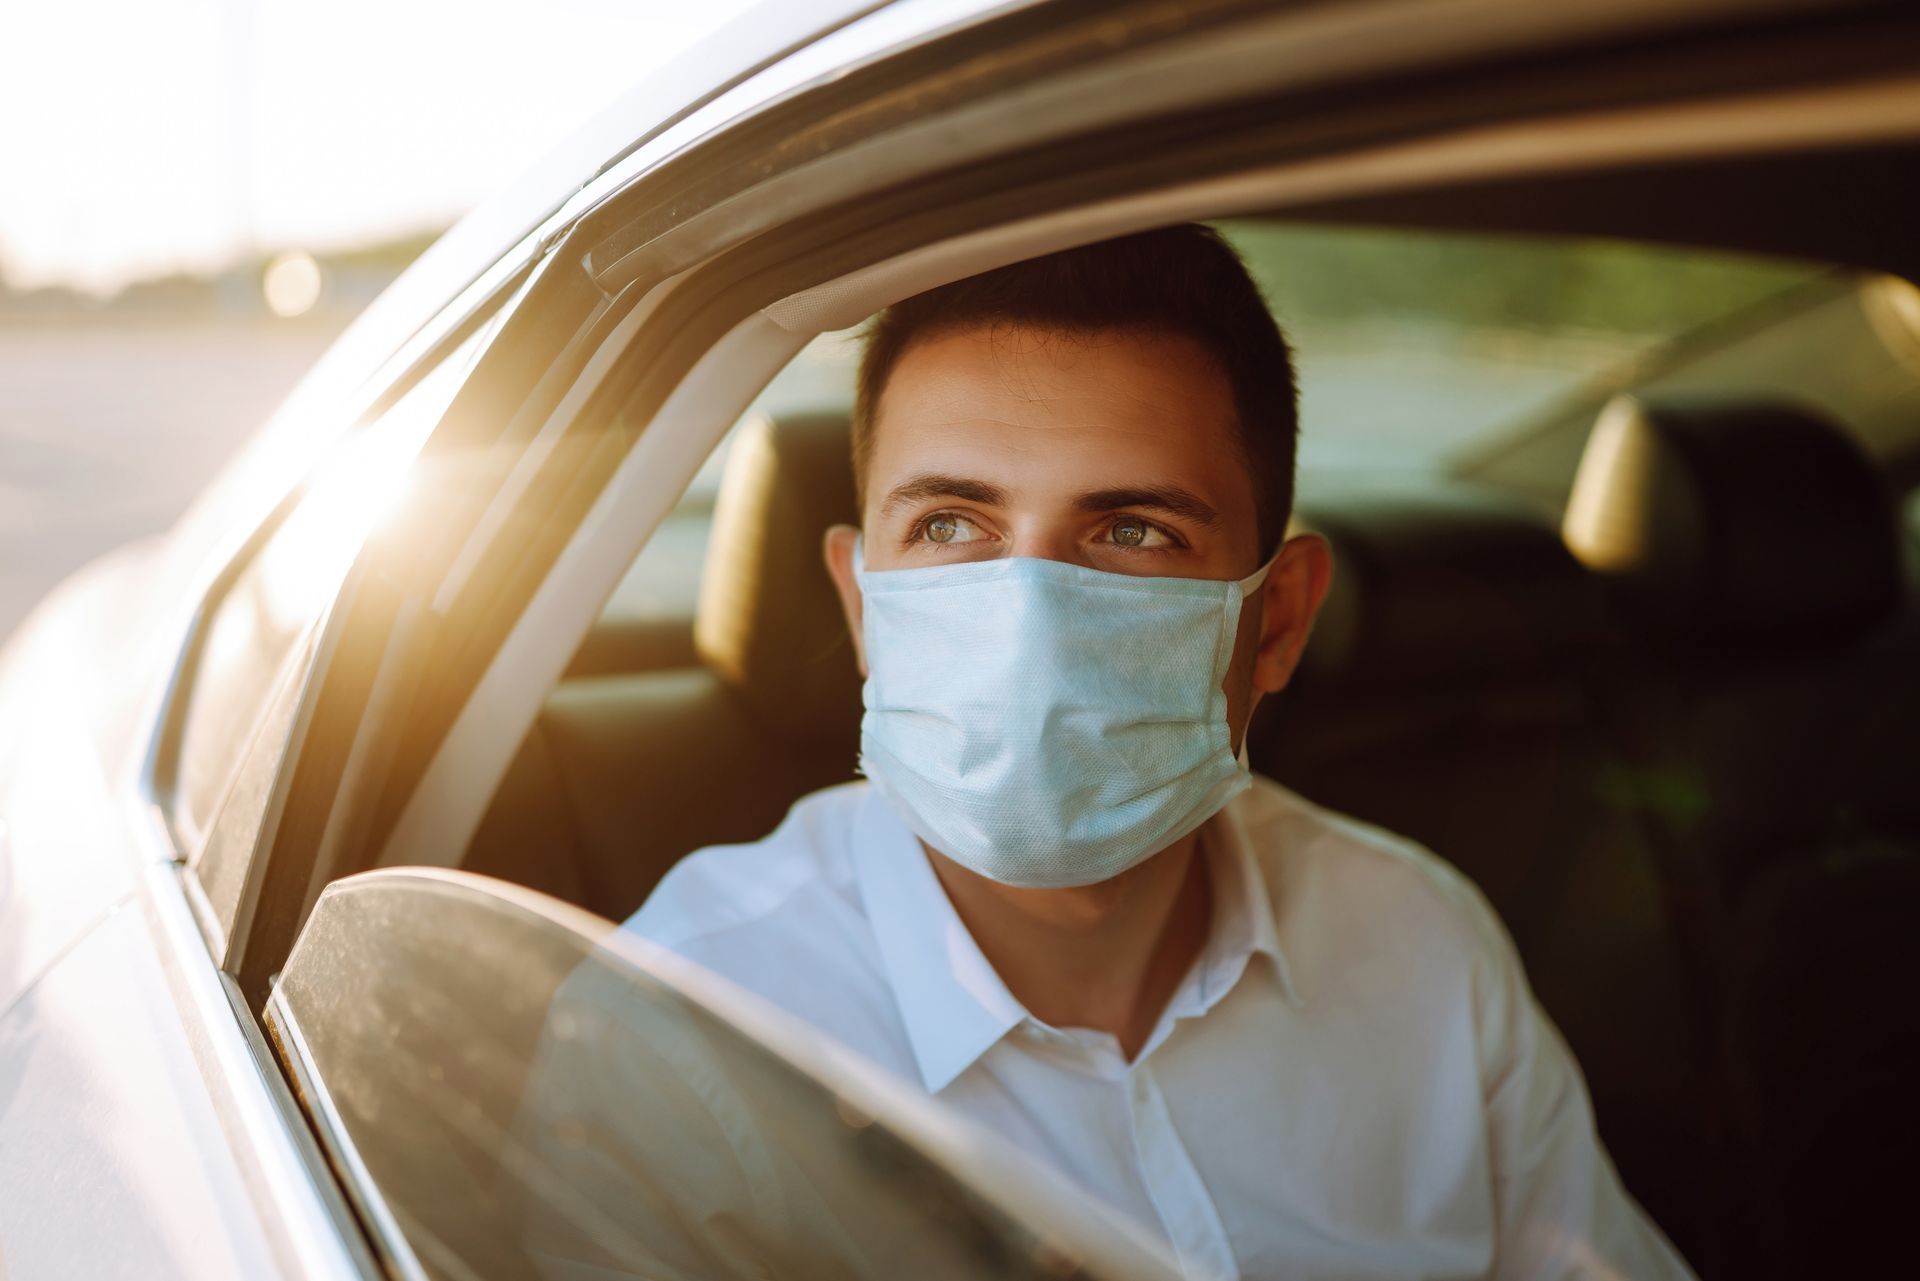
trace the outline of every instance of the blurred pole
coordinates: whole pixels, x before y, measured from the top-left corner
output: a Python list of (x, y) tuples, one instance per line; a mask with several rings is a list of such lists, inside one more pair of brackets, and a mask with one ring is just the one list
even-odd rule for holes
[(223, 80), (227, 90), (228, 139), (231, 153), (229, 174), (232, 227), (232, 248), (228, 263), (221, 274), (218, 294), (220, 314), (235, 319), (259, 315), (263, 304), (256, 270), (261, 251), (256, 239), (254, 200), (255, 172), (254, 114), (255, 22), (257, 0), (228, 0)]

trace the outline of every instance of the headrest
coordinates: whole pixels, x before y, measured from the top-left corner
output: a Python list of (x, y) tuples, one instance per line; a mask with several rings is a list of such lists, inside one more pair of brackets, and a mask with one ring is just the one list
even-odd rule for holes
[(1901, 549), (1892, 500), (1873, 464), (1842, 431), (1813, 412), (1777, 401), (1618, 397), (1601, 412), (1584, 451), (1562, 526), (1567, 544), (1580, 559), (1618, 584), (1636, 625), (1677, 640), (1766, 648), (1813, 639), (1843, 641), (1891, 615), (1902, 593)]
[(770, 732), (797, 739), (842, 737), (845, 725), (858, 722), (861, 707), (860, 682), (846, 624), (822, 557), (823, 532), (834, 523), (857, 523), (848, 417), (839, 413), (751, 419), (738, 429), (719, 489), (693, 636), (700, 658), (741, 694), (759, 723)]
[(1462, 486), (1405, 488), (1370, 485), (1341, 489), (1320, 485), (1301, 501), (1300, 526), (1329, 539), (1335, 564), (1332, 586), (1303, 658), (1301, 674), (1307, 684), (1376, 685), (1420, 684), (1493, 675), (1508, 677), (1561, 669), (1566, 656), (1597, 646), (1610, 636), (1598, 585), (1567, 551), (1553, 527), (1530, 507), (1498, 495)]

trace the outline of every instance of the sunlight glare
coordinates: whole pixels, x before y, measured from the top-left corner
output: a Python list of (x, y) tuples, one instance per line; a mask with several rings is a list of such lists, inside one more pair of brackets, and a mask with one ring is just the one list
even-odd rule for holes
[(336, 592), (363, 544), (400, 505), (410, 490), (416, 457), (454, 398), (492, 327), (484, 326), (403, 395), (377, 422), (361, 428), (340, 442), (319, 467), (303, 498), (260, 555), (262, 606), (277, 625), (301, 625), (317, 616)]
[(261, 578), (265, 609), (275, 620), (291, 623), (314, 618), (337, 590), (348, 568), (370, 534), (398, 507), (408, 488), (412, 460), (420, 442), (402, 434), (367, 431), (346, 440), (323, 467), (294, 512), (262, 553)]

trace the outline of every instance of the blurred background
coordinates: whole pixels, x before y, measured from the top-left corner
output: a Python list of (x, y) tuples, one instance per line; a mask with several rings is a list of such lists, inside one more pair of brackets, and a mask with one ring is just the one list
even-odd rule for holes
[(0, 638), (64, 575), (110, 547), (166, 528), (240, 441), (263, 421), (344, 325), (444, 228), (700, 34), (735, 15), (741, 0), (459, 0), (65, 0), (0, 5)]

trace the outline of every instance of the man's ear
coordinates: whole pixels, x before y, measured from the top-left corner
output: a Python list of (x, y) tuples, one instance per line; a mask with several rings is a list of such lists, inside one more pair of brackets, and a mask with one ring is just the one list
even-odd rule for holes
[(854, 575), (853, 556), (860, 531), (856, 526), (837, 523), (827, 529), (823, 542), (823, 552), (827, 570), (834, 582), (848, 625), (861, 675), (867, 676), (867, 665), (864, 653), (862, 622), (862, 600)]
[(1331, 582), (1332, 560), (1330, 547), (1319, 535), (1303, 534), (1288, 539), (1278, 553), (1261, 590), (1263, 606), (1262, 632), (1253, 672), (1253, 688), (1260, 694), (1279, 692), (1289, 683), (1304, 651), (1311, 629)]

